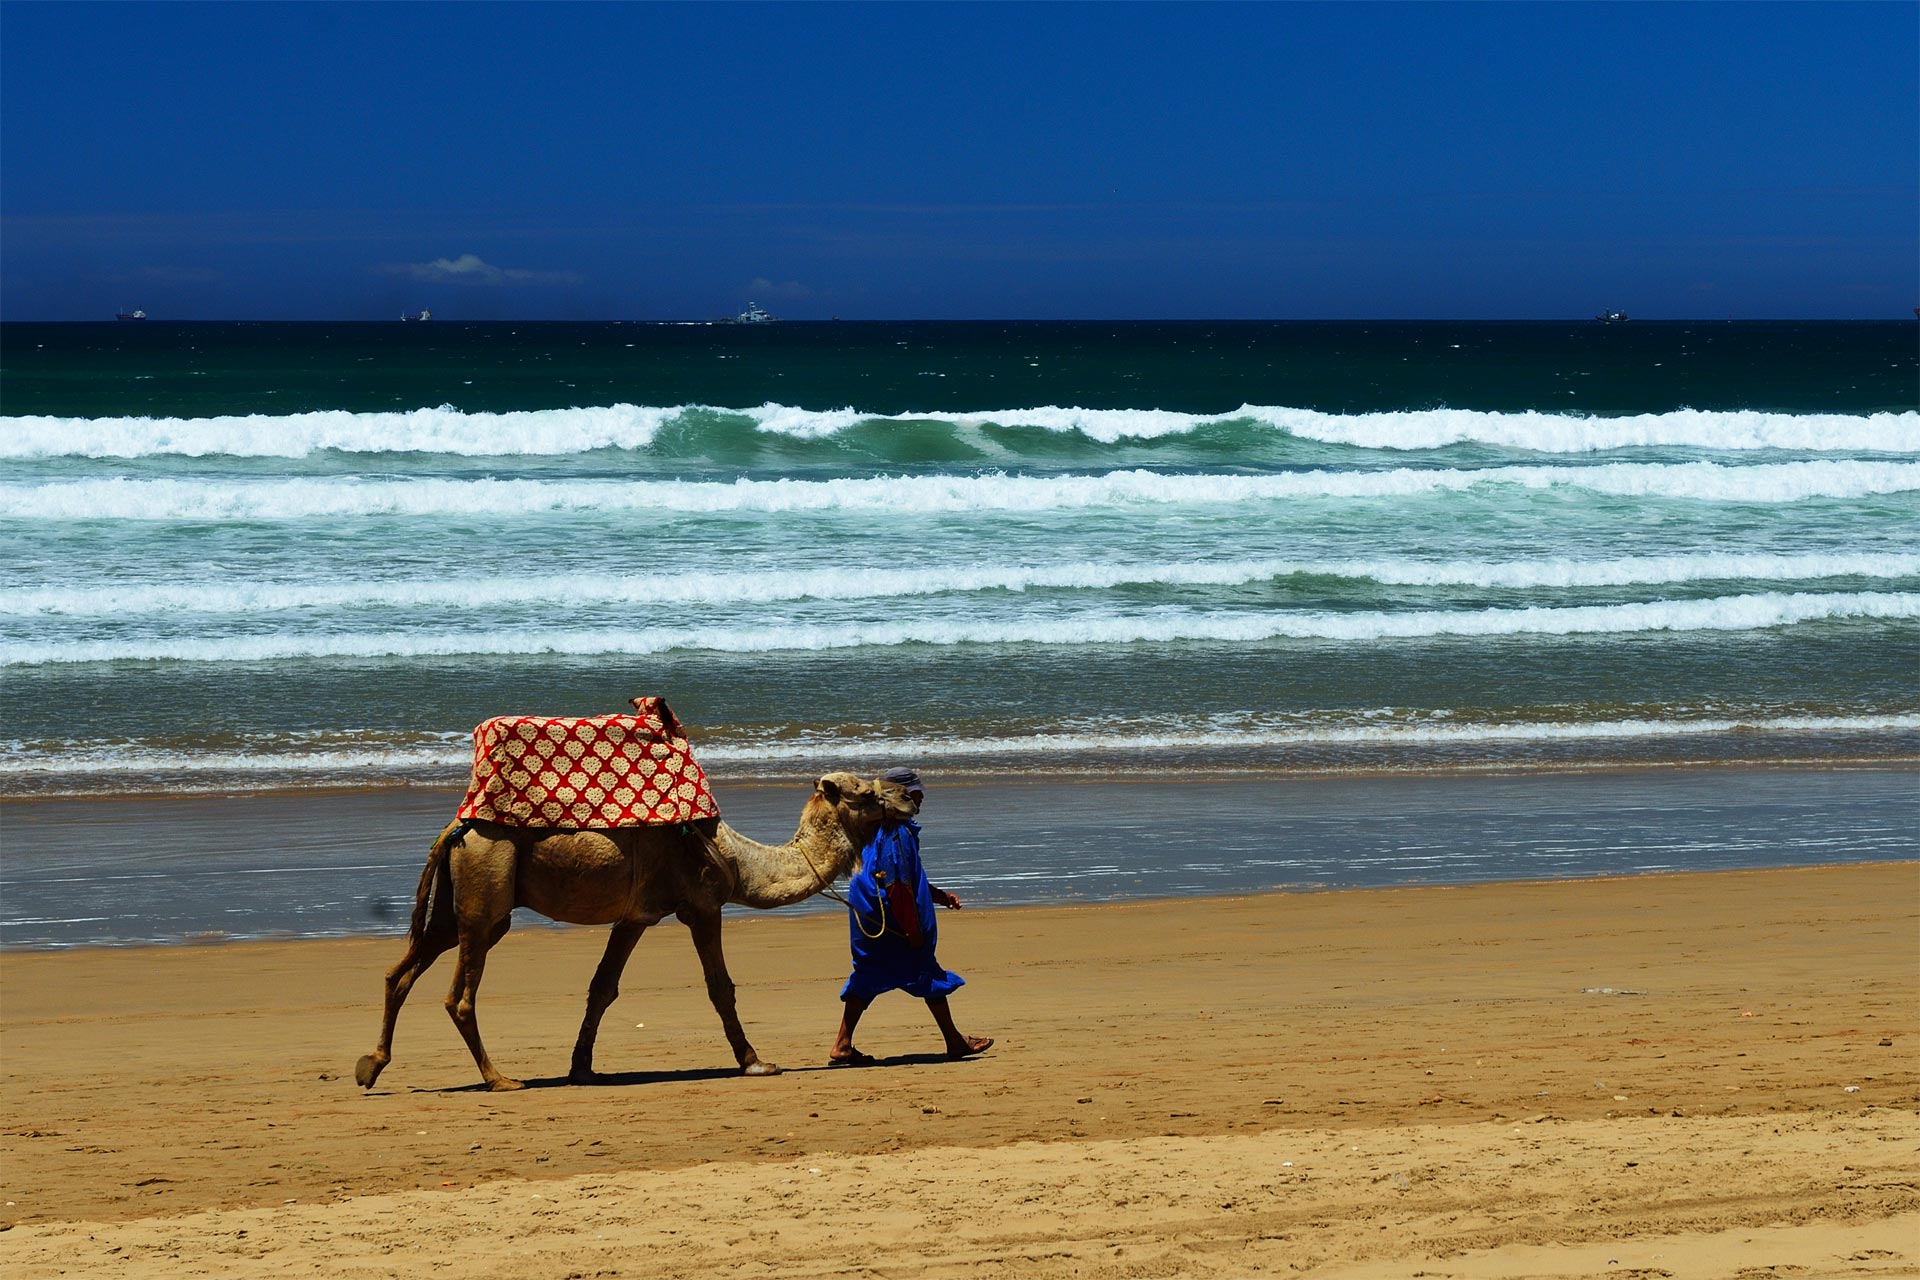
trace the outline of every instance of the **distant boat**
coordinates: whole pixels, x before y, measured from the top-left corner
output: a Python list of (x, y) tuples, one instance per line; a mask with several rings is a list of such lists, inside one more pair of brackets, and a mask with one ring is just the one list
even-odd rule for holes
[(1595, 319), (1602, 323), (1623, 323), (1629, 321), (1630, 317), (1625, 312), (1614, 310), (1609, 310), (1596, 315)]
[(737, 324), (763, 324), (776, 322), (777, 318), (759, 307), (756, 303), (750, 302), (748, 308), (726, 322)]
[(137, 309), (131, 312), (117, 312), (115, 318), (119, 321), (143, 321), (147, 319), (147, 315), (143, 309)]
[[(417, 322), (425, 322), (432, 320), (432, 314), (430, 310), (423, 309), (416, 317), (411, 318)], [(400, 317), (401, 322), (407, 322), (410, 318), (403, 313)]]

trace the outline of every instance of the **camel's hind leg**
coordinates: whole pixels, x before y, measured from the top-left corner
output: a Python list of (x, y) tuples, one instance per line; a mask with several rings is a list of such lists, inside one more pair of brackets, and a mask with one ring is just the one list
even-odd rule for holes
[(576, 1084), (594, 1083), (598, 1077), (592, 1066), (595, 1041), (604, 1012), (618, 997), (620, 976), (634, 948), (647, 926), (636, 922), (623, 922), (613, 927), (602, 959), (590, 984), (586, 1009), (572, 1057), (570, 1080)]
[(726, 968), (721, 945), (721, 911), (716, 908), (711, 911), (682, 910), (678, 915), (688, 926), (701, 961), (710, 999), (723, 1024), (726, 1036), (745, 1075), (779, 1074), (779, 1067), (761, 1061), (745, 1035), (736, 1010), (734, 985)]
[(524, 1088), (523, 1082), (506, 1077), (495, 1068), (485, 1050), (479, 1034), (474, 1005), (488, 952), (511, 927), (511, 914), (501, 917), (484, 930), (468, 928), (464, 921), (461, 926), (456, 973), (445, 1003), (449, 1014), (467, 1045), (488, 1087), (496, 1091)]
[(450, 914), (428, 922), (425, 935), (409, 935), (407, 949), (398, 963), (387, 972), (385, 980), (385, 1003), (382, 1027), (377, 1045), (373, 1052), (359, 1059), (355, 1072), (357, 1083), (364, 1088), (371, 1088), (391, 1058), (391, 1044), (398, 1014), (415, 982), (441, 955), (457, 943), (457, 934)]

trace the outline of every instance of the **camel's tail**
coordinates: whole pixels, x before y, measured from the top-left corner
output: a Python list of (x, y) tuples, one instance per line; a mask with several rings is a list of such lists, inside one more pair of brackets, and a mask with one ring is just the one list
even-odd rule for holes
[(432, 845), (416, 891), (416, 901), (410, 923), (410, 936), (414, 938), (424, 937), (437, 912), (451, 908), (451, 874), (449, 866), (450, 851), (472, 827), (472, 823), (457, 819), (443, 830)]

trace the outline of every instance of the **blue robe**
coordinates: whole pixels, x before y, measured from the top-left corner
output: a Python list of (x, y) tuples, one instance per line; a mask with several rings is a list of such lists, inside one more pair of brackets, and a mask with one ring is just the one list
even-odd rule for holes
[[(842, 1001), (856, 997), (867, 1000), (896, 988), (919, 998), (944, 997), (964, 984), (964, 978), (943, 968), (936, 958), (937, 925), (930, 883), (919, 860), (919, 826), (909, 821), (883, 826), (862, 853), (860, 866), (850, 880), (847, 896), (853, 970), (841, 994)], [(922, 941), (916, 948), (888, 916), (881, 884), (905, 884), (913, 890)]]

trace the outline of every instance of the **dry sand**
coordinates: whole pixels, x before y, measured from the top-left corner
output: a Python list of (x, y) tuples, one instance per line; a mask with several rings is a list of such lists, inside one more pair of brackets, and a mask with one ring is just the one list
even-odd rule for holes
[(561, 1084), (601, 930), (516, 930), (492, 956), (480, 1016), (496, 1062), (540, 1087), (488, 1095), (438, 1002), (451, 964), (430, 973), (401, 1019), (394, 1062), (371, 1095), (352, 1085), (352, 1063), (374, 1040), (381, 972), (400, 952), (398, 938), (8, 955), (0, 959), (4, 1077), (0, 1270), (7, 1275), (589, 1276), (834, 1275), (1162, 1277), (1192, 1275), (1785, 1277), (1920, 1276), (1920, 865), (1906, 864), (950, 913), (942, 916), (942, 958), (971, 979), (953, 1003), (963, 1029), (1000, 1038), (987, 1057), (949, 1064), (920, 1003), (889, 996), (867, 1016), (859, 1041), (883, 1066), (824, 1070), (846, 958), (843, 920), (749, 915), (729, 920), (729, 955), (750, 1037), (786, 1074), (757, 1080), (736, 1076), (683, 930), (669, 921), (642, 941), (600, 1039), (601, 1088)]

